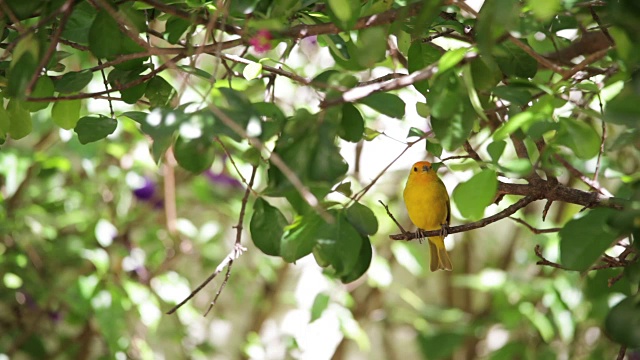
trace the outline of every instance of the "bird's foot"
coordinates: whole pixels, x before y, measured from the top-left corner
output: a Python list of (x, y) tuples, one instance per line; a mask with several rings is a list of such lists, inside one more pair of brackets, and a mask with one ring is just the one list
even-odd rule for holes
[(416, 231), (416, 236), (419, 241), (420, 244), (422, 244), (425, 238), (424, 233), (422, 229), (418, 228)]
[(441, 227), (440, 235), (444, 238), (448, 235), (449, 228), (448, 224), (442, 224)]

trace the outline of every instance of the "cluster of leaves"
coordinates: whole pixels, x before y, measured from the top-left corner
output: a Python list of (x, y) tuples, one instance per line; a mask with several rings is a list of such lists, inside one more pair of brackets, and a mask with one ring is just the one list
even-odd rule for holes
[[(378, 219), (361, 199), (370, 186), (358, 191), (346, 180), (348, 168), (339, 151), (339, 142), (371, 141), (379, 134), (369, 114), (404, 119), (406, 103), (393, 90), (420, 97), (415, 109), (431, 127), (412, 130), (407, 137), (427, 138), (425, 150), (438, 159), (446, 152), (469, 159), (450, 166), (453, 170), (471, 170), (476, 174), (455, 189), (452, 198), (464, 219), (479, 220), (495, 199), (500, 177), (527, 181), (536, 192), (560, 178), (570, 187), (574, 181), (563, 176), (568, 170), (586, 177), (611, 172), (608, 183), (619, 188), (615, 195), (626, 200), (624, 210), (596, 209), (566, 223), (560, 233), (561, 267), (586, 272), (618, 238), (634, 237), (638, 231), (637, 155), (638, 141), (640, 39), (637, 18), (640, 12), (632, 0), (605, 2), (487, 0), (478, 14), (466, 4), (447, 1), (274, 1), (261, 0), (231, 1), (222, 9), (192, 1), (163, 2), (148, 0), (122, 2), (57, 0), (49, 2), (5, 1), (4, 30), (0, 37), (5, 51), (0, 59), (1, 93), (6, 100), (0, 108), (0, 138), (17, 140), (28, 136), (47, 115), (60, 129), (73, 129), (82, 145), (106, 138), (130, 118), (151, 141), (151, 153), (160, 162), (170, 148), (180, 166), (196, 174), (208, 170), (215, 161), (217, 141), (233, 143), (231, 156), (266, 171), (267, 180), (252, 205), (250, 230), (254, 244), (265, 253), (292, 263), (311, 253), (318, 264), (346, 284), (365, 274), (372, 260), (371, 236), (378, 232)], [(336, 65), (331, 69), (321, 68), (308, 79), (294, 73), (286, 62), (301, 38), (315, 36), (319, 47), (330, 54)], [(263, 100), (265, 90), (273, 91), (273, 77), (288, 77), (299, 87), (309, 88), (321, 100), (319, 108), (296, 103), (297, 109), (288, 115), (280, 103)], [(636, 296), (629, 296), (609, 314), (606, 328), (617, 342), (632, 347), (640, 347), (640, 337), (621, 332), (636, 322), (639, 316)], [(267, 41), (286, 44), (285, 50), (269, 54), (278, 61), (253, 53), (229, 57), (230, 49)], [(372, 67), (397, 70), (393, 77), (361, 82)], [(634, 258), (617, 262), (637, 286)], [(111, 114), (88, 114), (89, 103), (108, 102)], [(199, 100), (184, 101), (185, 89), (166, 79), (180, 79)], [(583, 41), (562, 36), (565, 30), (579, 30)], [(106, 89), (95, 91), (92, 81), (101, 79)], [(584, 204), (567, 196), (561, 200), (592, 207), (601, 204)], [(591, 35), (598, 39), (591, 48), (584, 44)], [(207, 55), (217, 59), (214, 63), (199, 60)], [(579, 64), (570, 62), (579, 55), (585, 60)], [(342, 193), (344, 202), (329, 200)], [(587, 162), (595, 160), (597, 171)], [(250, 41), (259, 32), (259, 42)], [(593, 190), (603, 191), (589, 181)]]

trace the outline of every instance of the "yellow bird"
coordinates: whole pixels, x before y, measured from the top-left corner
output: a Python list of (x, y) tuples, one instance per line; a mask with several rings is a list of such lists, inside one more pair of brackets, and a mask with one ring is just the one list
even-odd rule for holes
[[(421, 161), (414, 164), (411, 169), (404, 191), (403, 195), (405, 203), (410, 219), (418, 228), (418, 233), (420, 236), (422, 230), (443, 230), (444, 226), (448, 226), (450, 221), (450, 199), (446, 188), (444, 184), (438, 176), (431, 163), (426, 161)], [(444, 236), (428, 237), (428, 241), (430, 248), (430, 270), (435, 271), (440, 269), (451, 271), (452, 265), (444, 244)]]

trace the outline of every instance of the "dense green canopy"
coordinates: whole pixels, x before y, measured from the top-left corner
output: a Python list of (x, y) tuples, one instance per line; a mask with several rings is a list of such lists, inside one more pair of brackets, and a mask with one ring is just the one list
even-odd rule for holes
[[(640, 221), (640, 6), (633, 0), (598, 1), (554, 0), (419, 1), (403, 0), (123, 0), (0, 1), (0, 260), (0, 358), (239, 358), (278, 359), (282, 358), (575, 359), (622, 358), (640, 348), (640, 267), (637, 242)], [(435, 164), (452, 197), (452, 222), (446, 239), (454, 266), (453, 273), (428, 272), (428, 248), (417, 240), (405, 211), (401, 195), (410, 164), (427, 159)]]

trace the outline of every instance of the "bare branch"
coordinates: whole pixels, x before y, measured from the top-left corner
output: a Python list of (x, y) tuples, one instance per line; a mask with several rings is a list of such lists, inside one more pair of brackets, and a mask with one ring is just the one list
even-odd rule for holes
[(509, 216), (509, 219), (521, 224), (528, 228), (532, 233), (537, 234), (550, 233), (557, 232), (561, 230), (561, 228), (557, 228), (539, 229), (534, 227), (528, 223), (521, 219), (515, 217)]
[(257, 167), (253, 166), (252, 173), (243, 198), (238, 223), (235, 227), (236, 231), (236, 238), (233, 249), (223, 260), (217, 267), (213, 273), (195, 289), (181, 302), (167, 312), (168, 315), (173, 313), (192, 298), (220, 273), (227, 266), (227, 272), (223, 281), (208, 309), (204, 315), (205, 317), (215, 304), (215, 302), (226, 285), (229, 278), (232, 264), (247, 249), (241, 245), (241, 240), (245, 210), (247, 205), (248, 197), (254, 182), (257, 169)]

